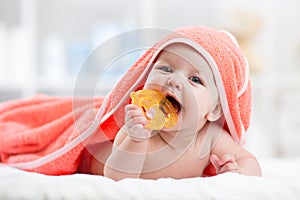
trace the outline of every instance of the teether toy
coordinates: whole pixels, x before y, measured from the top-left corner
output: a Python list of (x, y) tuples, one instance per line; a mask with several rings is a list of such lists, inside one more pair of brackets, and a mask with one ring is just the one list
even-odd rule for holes
[(153, 130), (159, 130), (163, 128), (164, 127), (168, 128), (176, 125), (176, 124), (178, 120), (178, 116), (176, 110), (173, 106), (171, 102), (162, 94), (159, 92), (155, 90), (143, 89), (145, 90), (140, 90), (136, 92), (132, 92), (130, 95), (133, 104), (140, 106), (143, 110), (145, 115), (148, 120), (148, 123), (146, 127)]

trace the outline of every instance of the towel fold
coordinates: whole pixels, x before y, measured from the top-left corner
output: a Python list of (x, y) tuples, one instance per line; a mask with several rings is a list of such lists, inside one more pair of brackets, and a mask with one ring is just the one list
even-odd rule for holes
[[(67, 174), (74, 173), (78, 166), (78, 159), (84, 146), (81, 142), (64, 155), (51, 161), (54, 167), (52, 169), (50, 161), (46, 166), (42, 164), (38, 167), (30, 168), (30, 162), (36, 161), (54, 153), (56, 151), (67, 145), (76, 138), (89, 127), (99, 108), (103, 101), (103, 98), (92, 99), (86, 98), (75, 98), (76, 106), (74, 108), (74, 98), (70, 97), (52, 97), (44, 95), (38, 95), (31, 98), (15, 100), (0, 104), (0, 158), (2, 163), (11, 164), (16, 164), (17, 168), (19, 163), (23, 163), (20, 166), (30, 171), (35, 171), (47, 174)], [(25, 163), (29, 164), (28, 169)]]

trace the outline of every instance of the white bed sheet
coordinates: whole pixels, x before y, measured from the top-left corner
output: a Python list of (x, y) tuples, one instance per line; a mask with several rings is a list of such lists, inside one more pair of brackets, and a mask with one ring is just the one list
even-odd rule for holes
[(107, 178), (99, 176), (81, 174), (77, 174), (64, 176), (48, 176), (40, 174), (26, 172), (11, 168), (5, 167), (0, 167), (0, 200), (5, 199), (19, 200), (24, 199), (28, 200), (49, 199), (68, 199), (72, 200), (81, 199), (180, 199), (223, 199), (237, 200), (246, 199), (257, 200), (261, 199), (296, 200), (300, 200), (300, 158), (298, 159), (269, 159), (261, 163), (263, 172), (263, 177), (253, 177), (229, 173), (207, 178), (194, 178), (178, 180), (172, 179), (147, 180), (137, 179), (127, 179), (117, 182)]

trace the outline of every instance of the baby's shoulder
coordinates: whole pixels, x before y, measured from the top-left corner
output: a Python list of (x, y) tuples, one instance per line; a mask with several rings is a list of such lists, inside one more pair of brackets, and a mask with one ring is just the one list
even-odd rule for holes
[(199, 132), (198, 137), (204, 139), (202, 138), (207, 138), (214, 139), (214, 138), (226, 133), (228, 132), (223, 128), (223, 127), (216, 123), (207, 123)]
[(207, 123), (199, 132), (197, 136), (197, 138), (195, 142), (197, 146), (201, 148), (205, 147), (209, 149), (210, 149), (213, 144), (219, 139), (221, 135), (228, 134), (226, 130), (225, 130), (219, 125), (215, 123)]

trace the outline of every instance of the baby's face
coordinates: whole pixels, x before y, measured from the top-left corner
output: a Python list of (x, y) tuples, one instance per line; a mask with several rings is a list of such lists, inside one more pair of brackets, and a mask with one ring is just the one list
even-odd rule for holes
[(160, 53), (147, 79), (145, 86), (146, 89), (152, 89), (160, 91), (166, 96), (176, 109), (180, 119), (176, 126), (168, 129), (174, 130), (191, 129), (191, 128), (197, 131), (201, 129), (207, 120), (208, 113), (212, 111), (213, 107), (218, 103), (218, 93), (215, 84), (213, 75), (210, 67), (202, 55), (189, 46), (184, 44), (177, 43), (168, 46)]

